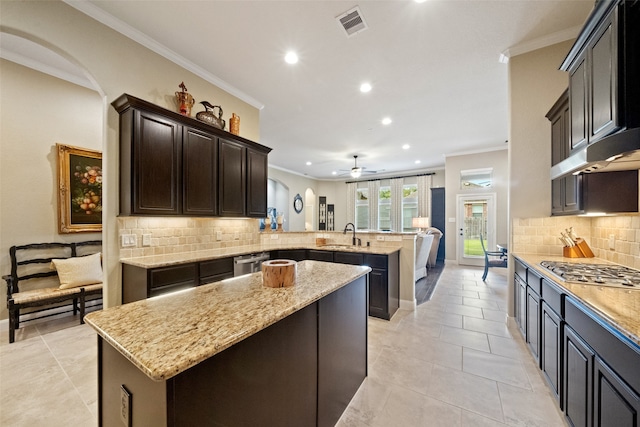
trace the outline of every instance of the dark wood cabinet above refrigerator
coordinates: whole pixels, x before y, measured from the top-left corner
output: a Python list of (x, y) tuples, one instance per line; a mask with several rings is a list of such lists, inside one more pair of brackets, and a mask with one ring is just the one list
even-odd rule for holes
[(163, 108), (127, 94), (123, 94), (111, 104), (120, 115), (120, 213), (124, 215), (167, 216), (209, 216), (266, 217), (267, 199), (267, 158), (271, 149), (202, 122)]

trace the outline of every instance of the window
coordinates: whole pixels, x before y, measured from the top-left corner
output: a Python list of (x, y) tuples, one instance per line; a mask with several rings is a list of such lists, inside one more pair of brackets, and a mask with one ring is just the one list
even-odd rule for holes
[(356, 207), (355, 205), (356, 213), (356, 229), (361, 230), (365, 230), (369, 228), (369, 192), (368, 188), (358, 188), (356, 191)]
[(392, 227), (391, 220), (391, 189), (388, 185), (384, 187), (380, 187), (378, 201), (378, 229), (382, 231), (391, 231)]
[(417, 184), (409, 184), (403, 186), (402, 209), (402, 232), (412, 232), (417, 230), (412, 227), (412, 218), (418, 216), (418, 191)]
[(463, 170), (461, 171), (460, 180), (460, 189), (474, 189), (492, 187), (492, 168), (482, 168), (484, 169)]

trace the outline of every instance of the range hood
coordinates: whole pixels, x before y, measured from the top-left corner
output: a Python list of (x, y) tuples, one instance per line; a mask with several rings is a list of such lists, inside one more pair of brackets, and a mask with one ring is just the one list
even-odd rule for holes
[(603, 138), (574, 153), (551, 168), (551, 179), (560, 178), (570, 174), (604, 172), (640, 169), (640, 127), (626, 129)]

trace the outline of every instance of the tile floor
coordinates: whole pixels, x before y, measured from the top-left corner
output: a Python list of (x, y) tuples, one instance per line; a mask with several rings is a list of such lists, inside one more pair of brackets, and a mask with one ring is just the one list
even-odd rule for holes
[[(507, 270), (491, 270), (486, 284), (480, 280), (482, 269), (446, 265), (431, 300), (419, 306), (415, 312), (400, 311), (388, 322), (372, 318), (369, 322), (369, 375), (338, 423), (338, 427), (415, 426), (524, 426), (565, 427), (565, 421), (517, 330), (506, 326)], [(60, 319), (27, 326), (19, 332), (16, 343), (8, 345), (6, 324), (0, 332), (0, 426), (69, 426), (80, 427), (97, 425), (97, 361), (95, 333), (88, 325), (79, 325), (68, 315)]]

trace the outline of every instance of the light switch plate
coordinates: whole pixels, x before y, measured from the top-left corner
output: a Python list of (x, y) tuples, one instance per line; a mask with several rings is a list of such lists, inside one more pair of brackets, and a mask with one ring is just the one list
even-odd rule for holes
[(222, 241), (223, 237), (223, 235), (222, 231), (216, 231), (216, 241)]
[(609, 249), (614, 250), (615, 250), (615, 234), (610, 234), (609, 237)]
[(132, 247), (137, 245), (137, 236), (134, 234), (125, 234), (121, 236), (121, 241), (122, 247)]
[(142, 235), (143, 241), (143, 246), (151, 246), (151, 234), (144, 234)]

